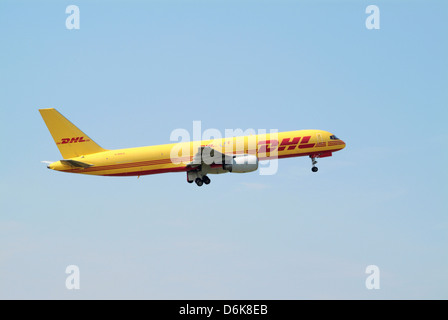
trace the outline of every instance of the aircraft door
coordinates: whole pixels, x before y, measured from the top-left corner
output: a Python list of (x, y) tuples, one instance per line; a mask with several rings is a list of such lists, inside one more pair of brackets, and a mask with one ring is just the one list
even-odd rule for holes
[(316, 147), (323, 147), (325, 146), (325, 142), (323, 140), (322, 136), (320, 132), (319, 132), (317, 133), (316, 134)]

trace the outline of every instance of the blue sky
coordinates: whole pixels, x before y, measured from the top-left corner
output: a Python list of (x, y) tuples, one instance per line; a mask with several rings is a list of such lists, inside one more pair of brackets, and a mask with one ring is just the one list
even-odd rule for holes
[[(0, 1), (0, 97), (2, 168), (0, 183), (0, 298), (82, 299), (448, 299), (447, 140), (448, 31), (446, 26), (448, 7), (447, 1), (89, 1), (5, 1)], [(64, 174), (47, 170), (41, 160), (60, 160), (60, 155), (37, 110), (54, 106), (104, 148), (123, 148), (167, 143), (174, 128), (192, 129), (192, 121), (201, 120), (203, 129), (271, 129), (286, 130), (321, 129), (334, 133), (347, 143), (346, 149), (318, 162), (319, 172), (313, 175), (309, 158), (281, 159), (277, 175), (265, 176), (255, 173), (212, 176), (212, 184), (201, 188), (186, 183), (184, 173), (127, 178), (111, 178)], [(65, 289), (65, 267), (76, 264), (80, 269), (80, 290)], [(380, 30), (365, 29), (366, 7), (372, 3), (380, 8)], [(80, 30), (67, 30), (65, 7), (72, 4), (80, 6)], [(373, 264), (380, 268), (380, 290), (366, 290), (366, 267)]]

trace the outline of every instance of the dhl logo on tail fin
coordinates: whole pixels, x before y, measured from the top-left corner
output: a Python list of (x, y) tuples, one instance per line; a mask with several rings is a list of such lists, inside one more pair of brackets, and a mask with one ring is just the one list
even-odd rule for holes
[(80, 136), (82, 137), (65, 138), (61, 139), (61, 141), (56, 143), (59, 144), (76, 143), (78, 142), (80, 143), (82, 142), (86, 142), (90, 141), (90, 139), (84, 140), (84, 137)]

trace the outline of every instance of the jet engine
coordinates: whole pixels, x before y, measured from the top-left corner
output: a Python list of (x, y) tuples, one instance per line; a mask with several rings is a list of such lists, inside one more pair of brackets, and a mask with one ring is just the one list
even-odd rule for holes
[(226, 164), (228, 163), (223, 163), (223, 169), (229, 171), (229, 172), (240, 173), (252, 172), (258, 169), (258, 158), (254, 155), (242, 155), (240, 156), (236, 156), (232, 159), (232, 163)]

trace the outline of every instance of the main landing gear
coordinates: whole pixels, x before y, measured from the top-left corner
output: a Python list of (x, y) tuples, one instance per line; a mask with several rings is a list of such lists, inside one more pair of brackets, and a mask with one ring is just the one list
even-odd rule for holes
[(188, 171), (187, 174), (187, 179), (188, 183), (192, 183), (194, 182), (198, 185), (196, 186), (201, 186), (204, 184), (208, 185), (211, 181), (209, 177), (201, 172), (199, 171)]
[(207, 185), (210, 184), (211, 180), (207, 176), (203, 176), (202, 179), (198, 177), (198, 178), (195, 179), (195, 183), (199, 186), (203, 186), (201, 185), (205, 184)]
[(318, 170), (319, 169), (315, 166), (317, 163), (317, 161), (315, 159), (317, 158), (314, 156), (310, 156), (312, 163), (312, 172), (317, 172)]

